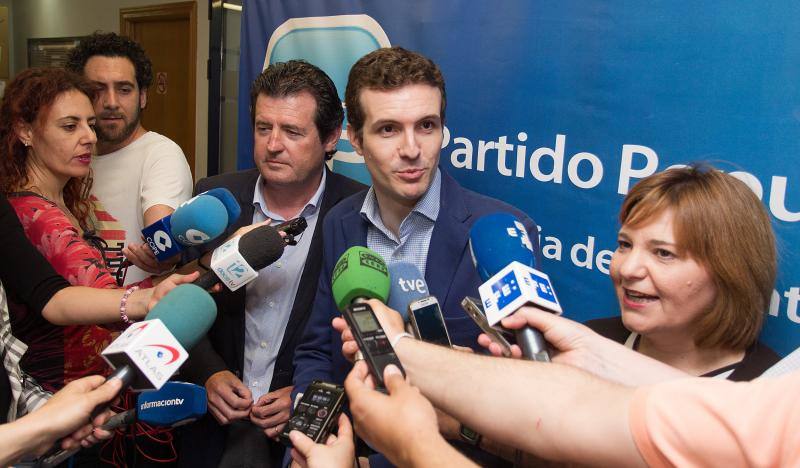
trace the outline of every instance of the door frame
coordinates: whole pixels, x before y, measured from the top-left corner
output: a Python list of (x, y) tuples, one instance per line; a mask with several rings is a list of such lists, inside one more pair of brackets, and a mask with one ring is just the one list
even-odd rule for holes
[[(188, 19), (189, 23), (190, 36), (189, 41), (190, 65), (188, 71), (190, 103), (185, 111), (193, 130), (190, 143), (191, 147), (185, 149), (192, 157), (193, 167), (196, 163), (196, 140), (197, 136), (196, 113), (196, 104), (197, 98), (196, 91), (197, 32), (197, 5), (195, 1), (187, 1), (174, 3), (125, 8), (120, 8), (120, 34), (133, 38), (135, 24), (173, 19)], [(192, 174), (196, 168), (191, 167)]]

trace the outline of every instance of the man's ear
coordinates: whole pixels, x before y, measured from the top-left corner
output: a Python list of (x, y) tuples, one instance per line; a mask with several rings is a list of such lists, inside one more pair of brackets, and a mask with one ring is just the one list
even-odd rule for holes
[(139, 98), (140, 102), (140, 110), (141, 110), (145, 109), (147, 102), (147, 89), (140, 89), (140, 94)]
[(322, 141), (325, 153), (330, 153), (335, 150), (339, 140), (341, 136), (341, 126), (340, 126), (331, 131), (327, 139), (323, 143)]
[(33, 140), (33, 130), (30, 124), (23, 122), (19, 122), (14, 125), (14, 131), (18, 139), (26, 146), (31, 145)]
[(362, 141), (359, 136), (357, 130), (356, 132), (352, 126), (348, 125), (347, 130), (348, 138), (351, 144), (357, 153), (358, 154), (363, 157)]

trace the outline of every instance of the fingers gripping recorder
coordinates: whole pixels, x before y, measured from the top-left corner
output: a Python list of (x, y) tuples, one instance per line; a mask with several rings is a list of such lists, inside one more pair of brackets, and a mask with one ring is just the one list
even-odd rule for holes
[(385, 261), (375, 252), (362, 246), (355, 246), (344, 252), (337, 262), (332, 273), (332, 293), (337, 306), (348, 324), (376, 383), (376, 387), (380, 389), (385, 388), (383, 381), (383, 370), (389, 364), (394, 364), (402, 370), (402, 366), (371, 307), (363, 301), (372, 297), (386, 303), (390, 286), (389, 274)]
[(216, 188), (200, 194), (183, 203), (171, 214), (142, 229), (143, 237), (159, 262), (165, 261), (181, 252), (184, 246), (191, 246), (203, 244), (216, 238), (231, 224), (239, 217), (241, 210), (235, 198), (229, 190), (222, 188)]
[[(531, 244), (523, 224), (512, 215), (505, 213), (496, 213), (479, 218), (470, 230), (470, 248), (477, 271), (484, 283), (478, 288), (489, 325), (494, 326), (502, 319), (514, 313), (523, 305), (531, 305), (552, 313), (561, 314), (562, 310), (551, 284), (548, 276), (534, 268), (535, 262)], [(539, 331), (530, 327), (526, 327), (516, 332), (517, 343), (521, 346), (525, 358), (538, 361), (550, 361), (546, 341)]]

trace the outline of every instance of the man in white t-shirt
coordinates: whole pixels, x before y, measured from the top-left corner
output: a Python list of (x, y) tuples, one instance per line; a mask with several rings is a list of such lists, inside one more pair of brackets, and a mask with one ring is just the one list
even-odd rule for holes
[[(98, 86), (100, 91), (95, 101), (97, 144), (92, 166), (94, 180), (92, 192), (106, 210), (107, 218), (101, 210), (98, 217), (99, 233), (110, 247), (106, 257), (113, 271), (119, 268), (122, 253), (129, 257), (136, 256), (149, 266), (150, 273), (159, 273), (172, 265), (160, 265), (146, 255), (141, 238), (141, 229), (172, 213), (178, 205), (191, 197), (193, 182), (190, 169), (181, 147), (167, 137), (143, 128), (139, 117), (147, 102), (147, 89), (152, 81), (152, 66), (142, 47), (131, 39), (112, 33), (97, 33), (84, 38), (70, 54), (66, 68), (83, 75)], [(147, 277), (147, 272), (135, 266), (130, 266), (125, 276), (125, 285)]]

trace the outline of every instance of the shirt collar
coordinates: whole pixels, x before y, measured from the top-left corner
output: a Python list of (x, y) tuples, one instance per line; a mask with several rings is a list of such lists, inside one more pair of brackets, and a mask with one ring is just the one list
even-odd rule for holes
[[(434, 222), (438, 217), (440, 208), (441, 192), (441, 175), (440, 170), (437, 166), (433, 180), (429, 188), (416, 204), (411, 213), (415, 212)], [(376, 222), (381, 219), (377, 199), (373, 185), (370, 187), (360, 210), (361, 215), (374, 225), (381, 225), (382, 223)]]
[[(261, 174), (259, 174), (255, 186), (252, 203), (256, 210), (260, 211), (269, 218), (275, 220), (283, 220), (281, 216), (276, 213), (269, 210), (261, 188), (265, 182)], [(312, 215), (317, 211), (323, 194), (325, 189), (327, 172), (323, 167), (323, 171), (319, 186), (314, 194), (310, 199), (305, 206), (297, 216), (303, 216), (307, 217)]]

